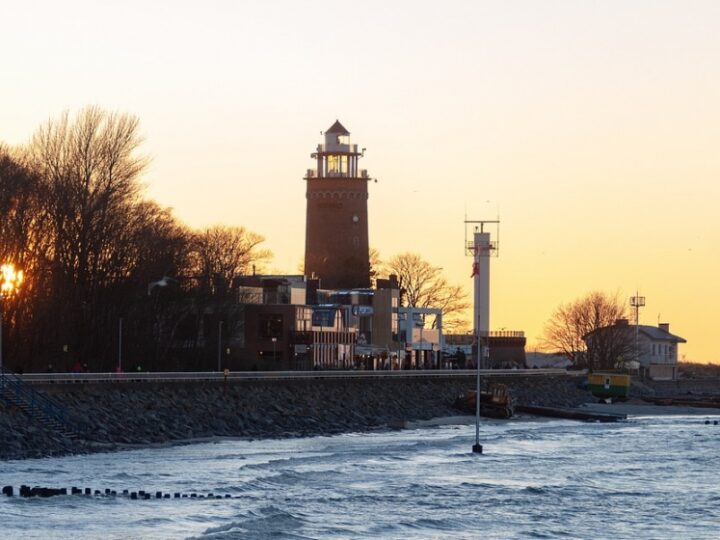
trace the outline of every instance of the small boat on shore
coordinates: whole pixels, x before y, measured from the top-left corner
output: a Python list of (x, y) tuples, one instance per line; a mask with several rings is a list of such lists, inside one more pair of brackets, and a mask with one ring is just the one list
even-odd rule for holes
[[(491, 384), (487, 392), (481, 392), (480, 411), (480, 415), (484, 417), (503, 419), (507, 419), (512, 417), (514, 413), (514, 409), (512, 399), (506, 386), (502, 384)], [(470, 390), (460, 395), (454, 402), (453, 407), (463, 412), (470, 414), (476, 414), (476, 391)]]

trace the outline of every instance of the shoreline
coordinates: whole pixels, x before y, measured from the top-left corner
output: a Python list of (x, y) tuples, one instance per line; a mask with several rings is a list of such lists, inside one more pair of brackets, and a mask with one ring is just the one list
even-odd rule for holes
[[(5, 459), (0, 459), (0, 462), (22, 461), (55, 457), (75, 456), (91, 453), (107, 453), (151, 449), (158, 449), (198, 444), (217, 443), (228, 441), (283, 440), (301, 437), (330, 437), (350, 433), (368, 433), (428, 428), (452, 425), (469, 426), (475, 424), (475, 416), (468, 414), (440, 416), (424, 420), (407, 420), (392, 426), (379, 426), (367, 429), (300, 434), (296, 433), (279, 433), (262, 436), (218, 435), (142, 443), (100, 443), (88, 441), (84, 451), (65, 453), (56, 455), (21, 457)], [(626, 414), (628, 419), (667, 416), (713, 417), (720, 417), (720, 408), (705, 408), (681, 406), (665, 406), (640, 403), (616, 403), (610, 404), (587, 402), (572, 408), (577, 410), (604, 413)], [(523, 421), (544, 422), (565, 420), (561, 418), (554, 418), (522, 413), (510, 419), (497, 419), (482, 417), (481, 423), (491, 423), (496, 424), (508, 422)], [(574, 422), (583, 422), (579, 420), (568, 420)]]
[(627, 402), (621, 402), (609, 404), (601, 403), (587, 403), (580, 406), (580, 409), (600, 413), (611, 413), (626, 414), (634, 417), (657, 416), (720, 416), (720, 408), (699, 407), (651, 404), (636, 400), (631, 400)]
[[(474, 377), (424, 380), (406, 379), (354, 381), (332, 380), (304, 380), (293, 382), (258, 381), (223, 385), (208, 383), (195, 384), (175, 383), (131, 385), (50, 385), (42, 390), (65, 407), (74, 419), (88, 427), (76, 438), (35, 423), (18, 410), (0, 405), (0, 461), (150, 448), (233, 439), (242, 440), (281, 439), (403, 429), (452, 423), (465, 424), (474, 422), (474, 415), (465, 416), (452, 408), (452, 402), (462, 393), (474, 387)], [(609, 404), (587, 403), (593, 399), (574, 377), (559, 375), (543, 378), (497, 378), (492, 381), (506, 384), (516, 402), (526, 405), (568, 408), (642, 416), (676, 415), (719, 416), (720, 410), (656, 405), (637, 401)], [(483, 418), (483, 422), (501, 422), (505, 421)]]

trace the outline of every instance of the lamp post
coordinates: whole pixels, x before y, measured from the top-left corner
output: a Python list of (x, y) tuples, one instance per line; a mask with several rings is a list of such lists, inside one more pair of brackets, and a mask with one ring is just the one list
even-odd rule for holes
[(276, 361), (276, 351), (277, 337), (272, 337), (271, 340), (273, 344), (273, 361)]
[(2, 301), (19, 288), (24, 278), (23, 271), (16, 271), (13, 264), (3, 264), (0, 268), (0, 354), (0, 374), (3, 370), (3, 354), (2, 331)]
[(222, 332), (223, 322), (221, 319), (218, 323), (218, 363), (217, 370), (218, 372), (222, 371)]
[(123, 319), (119, 317), (118, 334), (118, 358), (117, 373), (122, 373), (122, 346), (123, 324)]

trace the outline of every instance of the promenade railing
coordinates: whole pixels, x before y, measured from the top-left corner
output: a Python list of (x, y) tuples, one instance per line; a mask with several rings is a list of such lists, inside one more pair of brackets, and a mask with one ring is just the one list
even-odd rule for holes
[(68, 432), (80, 433), (84, 430), (79, 423), (72, 419), (65, 408), (25, 382), (21, 376), (4, 367), (0, 367), (0, 398), (5, 404), (16, 407), (24, 412), (31, 420), (40, 422)]
[[(462, 378), (476, 375), (476, 370), (455, 369), (451, 370), (439, 369), (428, 369), (424, 370), (338, 370), (288, 371), (231, 371), (226, 375), (222, 372), (157, 372), (97, 373), (30, 373), (22, 375), (23, 382), (35, 384), (62, 383), (138, 383), (161, 382), (184, 382), (262, 380), (334, 379), (346, 379), (429, 378)], [(487, 369), (480, 372), (487, 377), (498, 377), (531, 376), (535, 377), (569, 375), (579, 375), (581, 372), (573, 372), (562, 369)]]

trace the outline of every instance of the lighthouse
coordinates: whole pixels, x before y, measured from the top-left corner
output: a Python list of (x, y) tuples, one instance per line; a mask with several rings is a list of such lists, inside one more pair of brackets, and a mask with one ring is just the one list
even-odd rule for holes
[(364, 156), (365, 148), (359, 151), (357, 145), (350, 142), (350, 132), (337, 120), (324, 134), (324, 139), (310, 156), (316, 161), (316, 169), (308, 169), (305, 177), (306, 185), (306, 233), (304, 270), (307, 278), (319, 278), (321, 287), (325, 289), (340, 289), (365, 288), (370, 286), (370, 276), (367, 209), (369, 176), (367, 170), (359, 168), (359, 159)]

